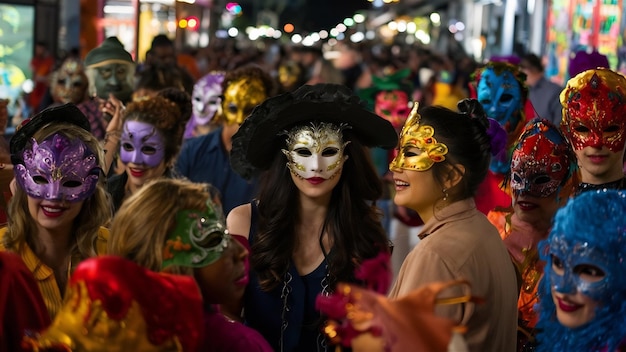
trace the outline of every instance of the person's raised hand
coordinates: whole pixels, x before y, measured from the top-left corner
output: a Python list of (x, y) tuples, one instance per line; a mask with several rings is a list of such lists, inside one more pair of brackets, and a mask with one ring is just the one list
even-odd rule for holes
[(109, 133), (117, 132), (121, 132), (122, 126), (122, 114), (125, 109), (124, 105), (121, 101), (110, 94), (108, 99), (102, 103), (102, 113), (107, 114), (112, 117), (111, 118), (107, 126), (106, 132)]

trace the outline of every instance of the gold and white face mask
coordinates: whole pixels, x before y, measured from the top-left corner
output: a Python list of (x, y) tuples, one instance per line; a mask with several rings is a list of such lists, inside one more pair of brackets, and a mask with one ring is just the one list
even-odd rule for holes
[(288, 160), (287, 165), (292, 173), (303, 179), (322, 178), (327, 180), (336, 176), (342, 168), (343, 164), (348, 157), (343, 154), (345, 147), (349, 142), (343, 143), (342, 130), (348, 127), (347, 125), (337, 126), (333, 124), (321, 122), (296, 127), (286, 133), (287, 137), (287, 149), (282, 149)]
[(415, 103), (411, 112), (401, 131), (399, 140), (398, 153), (396, 157), (391, 162), (389, 167), (391, 171), (401, 169), (419, 171), (425, 171), (431, 168), (435, 162), (443, 162), (448, 151), (447, 146), (442, 143), (438, 143), (434, 137), (434, 127), (420, 124), (421, 116), (417, 113), (418, 103)]

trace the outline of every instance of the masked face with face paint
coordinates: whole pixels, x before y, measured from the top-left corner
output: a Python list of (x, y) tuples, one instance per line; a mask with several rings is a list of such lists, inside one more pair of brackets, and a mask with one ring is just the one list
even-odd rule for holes
[(623, 76), (608, 69), (587, 70), (571, 79), (561, 95), (561, 103), (563, 104), (565, 113), (563, 122), (566, 130), (575, 149), (579, 150), (588, 147), (601, 148), (605, 146), (614, 153), (623, 152), (626, 139), (626, 101), (625, 94), (626, 80)]
[(129, 189), (134, 192), (149, 180), (163, 176), (166, 170), (165, 160), (164, 162), (165, 150), (164, 141), (163, 137), (154, 125), (145, 122), (135, 121), (126, 121), (123, 126), (123, 130), (121, 138), (120, 157), (121, 161), (126, 165), (126, 171), (128, 175)]
[(264, 84), (260, 79), (249, 77), (243, 77), (228, 84), (224, 92), (224, 98), (222, 104), (222, 108), (226, 125), (240, 125), (250, 114), (253, 108), (263, 102), (267, 97), (267, 93)]
[(513, 152), (511, 168), (511, 189), (516, 196), (526, 194), (536, 197), (548, 197), (558, 191), (572, 173), (575, 166), (575, 157), (569, 145), (558, 130), (546, 120), (536, 119), (529, 123), (522, 134)]
[(101, 171), (95, 154), (79, 139), (71, 140), (63, 134), (57, 133), (38, 143), (35, 139), (31, 139), (31, 146), (22, 153), (23, 164), (15, 165), (15, 173), (17, 182), (29, 197), (52, 201), (80, 202), (92, 195), (96, 188)]
[(192, 118), (196, 125), (206, 125), (214, 118), (221, 104), (221, 97), (222, 89), (221, 84), (224, 78), (224, 73), (218, 72), (210, 73), (198, 80), (194, 86), (192, 97), (192, 103), (193, 107)]
[(55, 102), (64, 103), (70, 103), (79, 104), (87, 97), (88, 82), (83, 65), (78, 60), (72, 59), (67, 59), (58, 70), (53, 73), (51, 81), (51, 93)]
[(230, 243), (231, 238), (226, 229), (221, 206), (209, 198), (206, 204), (206, 211), (188, 210), (182, 210), (176, 216), (176, 227), (173, 232), (168, 235), (163, 251), (163, 259), (162, 268), (165, 269), (170, 266), (175, 265), (186, 267), (201, 268), (218, 261)]
[(617, 181), (623, 178), (623, 158), (626, 139), (626, 78), (620, 74), (607, 69), (600, 69), (586, 70), (568, 81), (566, 88), (562, 91), (560, 99), (564, 109), (562, 126), (576, 153), (581, 169), (583, 182), (593, 184), (600, 184)]
[(392, 161), (389, 166), (390, 170), (400, 170), (427, 171), (437, 162), (441, 162), (445, 160), (445, 156), (448, 152), (447, 146), (442, 143), (438, 143), (434, 135), (434, 127), (420, 123), (421, 117), (417, 110), (419, 105), (415, 104), (410, 115), (401, 131), (398, 148), (398, 154)]
[(477, 85), (477, 99), (482, 105), (489, 118), (496, 120), (508, 133), (513, 133), (516, 129), (522, 120), (523, 99), (522, 90), (523, 81), (520, 82), (519, 74), (517, 68), (509, 64), (501, 62), (491, 62), (480, 72), (480, 76)]
[(321, 184), (336, 177), (340, 174), (343, 164), (347, 158), (344, 154), (344, 149), (347, 144), (343, 142), (342, 134), (342, 130), (345, 126), (340, 127), (330, 123), (312, 123), (309, 125), (305, 125), (294, 128), (287, 133), (287, 149), (281, 150), (287, 157), (288, 161), (287, 166), (296, 177), (306, 181), (313, 185)]
[(586, 192), (570, 200), (566, 206), (558, 211), (554, 221), (554, 226), (548, 239), (540, 244), (540, 254), (546, 262), (544, 277), (540, 285), (540, 316), (538, 328), (544, 332), (538, 336), (540, 343), (545, 344), (548, 350), (599, 350), (614, 351), (624, 336), (624, 326), (615, 322), (623, 320), (626, 283), (623, 275), (626, 261), (624, 257), (625, 249), (626, 223), (623, 215), (626, 210), (626, 196), (621, 192), (610, 190), (607, 191)]
[[(552, 238), (550, 242), (551, 259), (552, 263), (550, 276), (552, 287), (552, 294), (554, 302), (557, 307), (557, 317), (563, 325), (573, 328), (583, 325), (595, 318), (595, 310), (599, 303), (609, 298), (612, 293), (610, 289), (611, 278), (606, 276), (610, 274), (610, 264), (608, 259), (600, 249), (590, 248), (588, 244), (574, 241), (569, 241), (562, 235), (557, 235)], [(579, 313), (574, 316), (573, 312)]]
[(375, 100), (375, 113), (389, 121), (396, 130), (400, 130), (404, 124), (410, 112), (410, 108), (408, 96), (406, 92), (399, 90), (394, 90), (390, 91), (383, 91), (377, 94)]
[(120, 159), (126, 164), (131, 163), (137, 165), (141, 165), (147, 168), (153, 168), (157, 166), (163, 161), (164, 155), (164, 147), (163, 138), (155, 126), (144, 122), (134, 121), (125, 121), (121, 141)]

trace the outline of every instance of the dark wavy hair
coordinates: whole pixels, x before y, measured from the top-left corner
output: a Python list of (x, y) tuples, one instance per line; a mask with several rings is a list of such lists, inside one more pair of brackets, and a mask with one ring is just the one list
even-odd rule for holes
[[(374, 202), (382, 196), (382, 184), (375, 170), (368, 151), (350, 130), (343, 130), (344, 141), (350, 141), (344, 152), (348, 157), (344, 164), (340, 180), (333, 190), (324, 226), (333, 242), (333, 255), (327, 257), (332, 288), (338, 281), (347, 282), (354, 282), (354, 271), (363, 260), (374, 257), (383, 250), (388, 250), (388, 242), (386, 234), (380, 222), (380, 213)], [(257, 272), (262, 289), (269, 292), (280, 283), (288, 269), (295, 242), (294, 235), (297, 215), (298, 190), (291, 178), (290, 170), (286, 167), (287, 157), (281, 152), (276, 153), (270, 168), (261, 174), (258, 198), (259, 219), (258, 232), (251, 250), (251, 263)]]
[[(456, 201), (466, 199), (474, 196), (479, 186), (486, 177), (491, 159), (492, 149), (492, 139), (488, 133), (490, 123), (479, 102), (473, 99), (467, 99), (459, 103), (459, 108), (462, 112), (456, 112), (440, 106), (429, 106), (420, 110), (421, 119), (420, 124), (432, 126), (435, 132), (434, 136), (438, 142), (445, 144), (449, 148), (443, 162), (433, 163), (432, 170), (436, 181), (442, 186), (450, 172), (455, 171), (462, 175), (462, 179), (459, 185), (453, 188), (449, 194), (450, 201)], [(454, 165), (459, 164), (464, 167), (464, 171)]]

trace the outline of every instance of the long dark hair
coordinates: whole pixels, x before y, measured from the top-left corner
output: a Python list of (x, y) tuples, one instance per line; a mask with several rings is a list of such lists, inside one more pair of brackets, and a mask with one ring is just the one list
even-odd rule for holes
[[(374, 202), (382, 196), (382, 184), (371, 161), (368, 149), (364, 147), (350, 130), (343, 130), (344, 141), (350, 141), (343, 152), (349, 157), (344, 164), (341, 179), (333, 190), (325, 222), (326, 229), (333, 242), (333, 255), (327, 256), (331, 285), (339, 281), (354, 281), (354, 270), (364, 259), (373, 258), (382, 250), (388, 250), (387, 236), (380, 222), (380, 213)], [(277, 286), (288, 269), (294, 247), (297, 214), (298, 190), (291, 179), (290, 170), (286, 167), (287, 159), (283, 153), (276, 153), (270, 168), (260, 176), (258, 233), (252, 246), (251, 263), (258, 275), (262, 289), (268, 291)]]

